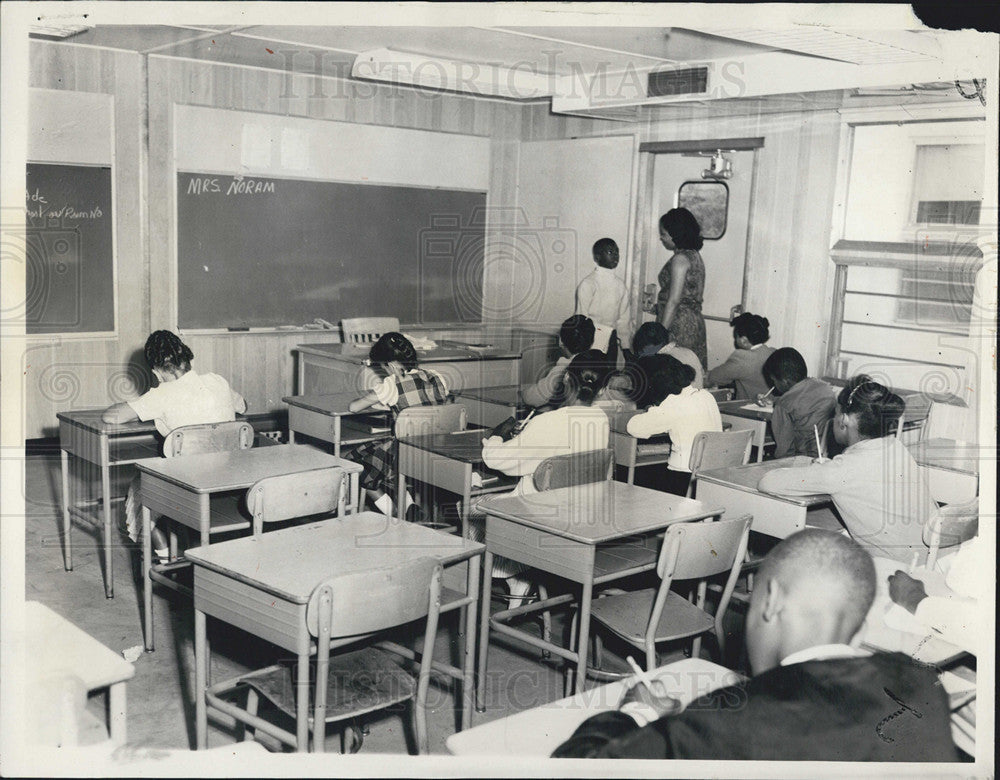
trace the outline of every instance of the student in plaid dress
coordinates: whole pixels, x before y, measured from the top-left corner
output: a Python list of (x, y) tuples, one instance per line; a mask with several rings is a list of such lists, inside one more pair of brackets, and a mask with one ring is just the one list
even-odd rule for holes
[[(448, 391), (443, 377), (432, 371), (419, 368), (416, 350), (408, 339), (399, 332), (389, 332), (380, 337), (370, 350), (369, 357), (370, 366), (382, 379), (363, 396), (351, 402), (349, 408), (351, 412), (360, 412), (370, 408), (389, 408), (396, 416), (400, 410), (413, 406), (444, 404), (448, 399)], [(352, 458), (364, 466), (361, 483), (371, 501), (378, 510), (390, 516), (393, 512), (393, 493), (397, 474), (395, 441), (390, 439), (365, 443), (356, 449)], [(408, 493), (403, 498), (408, 510), (413, 501)]]

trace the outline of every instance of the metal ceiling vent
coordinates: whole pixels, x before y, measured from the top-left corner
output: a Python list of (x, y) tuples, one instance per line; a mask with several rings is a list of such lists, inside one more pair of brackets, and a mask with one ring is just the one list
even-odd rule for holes
[(666, 97), (706, 93), (708, 82), (708, 66), (697, 66), (696, 67), (674, 68), (653, 71), (648, 74), (647, 89), (647, 97)]

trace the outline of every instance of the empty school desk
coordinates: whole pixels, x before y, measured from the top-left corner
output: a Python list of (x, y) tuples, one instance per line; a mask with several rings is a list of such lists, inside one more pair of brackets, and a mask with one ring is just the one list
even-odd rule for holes
[[(101, 421), (103, 409), (58, 412), (60, 436), (64, 551), (64, 563), (66, 570), (72, 570), (71, 522), (74, 517), (103, 526), (102, 538), (104, 551), (104, 577), (106, 597), (113, 598), (113, 560), (112, 555), (114, 535), (110, 473), (111, 468), (159, 455), (160, 445), (154, 423), (136, 421), (123, 424), (111, 424)], [(100, 474), (101, 494), (97, 500), (81, 500), (76, 491), (77, 481), (73, 476), (74, 465), (77, 461), (97, 465)]]
[[(521, 496), (494, 496), (480, 503), (486, 517), (483, 609), (480, 630), (478, 706), (483, 709), (489, 634), (490, 630), (513, 637), (576, 663), (576, 692), (583, 691), (587, 660), (591, 603), (594, 586), (655, 568), (659, 542), (651, 539), (673, 523), (703, 520), (723, 513), (719, 505), (613, 481), (604, 481)], [(506, 619), (572, 602), (572, 595), (564, 595), (488, 615), (493, 557), (497, 554), (582, 585), (577, 648), (567, 648), (547, 642), (505, 623)]]
[[(151, 598), (151, 580), (170, 585), (169, 578), (151, 569), (151, 515), (162, 515), (198, 531), (201, 545), (209, 545), (211, 525), (210, 501), (212, 497), (227, 493), (241, 495), (260, 479), (332, 467), (341, 467), (349, 474), (351, 511), (356, 513), (360, 494), (359, 485), (360, 465), (338, 458), (313, 447), (289, 444), (251, 449), (142, 460), (136, 463), (140, 476), (140, 498), (143, 508), (143, 572), (149, 574), (144, 579), (144, 605), (146, 649), (153, 650), (153, 632)], [(346, 498), (341, 495), (340, 515), (348, 508)]]
[(698, 498), (710, 504), (723, 506), (730, 515), (753, 514), (751, 530), (778, 538), (785, 538), (807, 526), (807, 513), (812, 509), (827, 506), (831, 503), (830, 496), (823, 494), (808, 496), (786, 497), (762, 492), (756, 488), (763, 475), (773, 469), (807, 465), (812, 461), (807, 455), (699, 472), (696, 489)]
[(977, 445), (945, 438), (931, 438), (908, 445), (908, 449), (918, 464), (926, 471), (932, 497), (937, 501), (944, 503), (963, 503), (971, 500), (978, 495), (979, 464), (980, 457), (988, 456), (995, 461), (996, 451), (989, 452)]
[[(399, 484), (398, 495), (404, 495), (405, 479), (410, 478), (431, 486), (457, 494), (461, 497), (461, 528), (463, 537), (468, 537), (468, 521), (472, 495), (512, 490), (520, 479), (511, 477), (486, 469), (482, 459), (482, 442), (485, 432), (480, 430), (423, 435), (398, 439), (398, 459), (397, 468)], [(484, 485), (473, 488), (473, 472), (482, 473)], [(403, 502), (397, 502), (399, 512), (403, 510)]]
[(757, 461), (762, 462), (765, 445), (773, 442), (768, 435), (768, 430), (772, 414), (773, 407), (758, 407), (753, 400), (734, 400), (718, 402), (720, 413), (724, 426), (728, 423), (731, 431), (750, 430), (754, 432), (752, 443), (757, 451)]
[(371, 512), (265, 533), (258, 539), (246, 537), (189, 550), (186, 555), (194, 563), (196, 742), (198, 749), (207, 747), (207, 709), (205, 696), (209, 658), (206, 637), (206, 616), (218, 618), (297, 655), (297, 749), (307, 749), (311, 638), (306, 622), (306, 608), (313, 590), (330, 576), (400, 564), (427, 556), (439, 559), (445, 567), (468, 561), (465, 593), (442, 592), (442, 613), (467, 607), (463, 661), (460, 669), (436, 660), (433, 668), (463, 682), (462, 729), (471, 724), (475, 627), (482, 544)]
[(342, 444), (352, 445), (391, 436), (391, 423), (386, 412), (370, 409), (355, 414), (349, 411), (349, 403), (361, 395), (353, 392), (336, 393), (285, 397), (281, 399), (288, 405), (289, 442), (293, 443), (296, 432), (334, 444), (334, 456), (340, 457)]
[(510, 417), (517, 417), (526, 409), (519, 385), (503, 385), (494, 387), (466, 388), (456, 392), (457, 401), (466, 406), (469, 424), (491, 429)]
[[(629, 686), (628, 680), (619, 680), (584, 692), (498, 719), (450, 736), (446, 743), (449, 753), (458, 756), (487, 756), (496, 755), (548, 758), (555, 749), (571, 736), (579, 725), (591, 716), (616, 709)], [(719, 688), (739, 683), (743, 678), (739, 674), (707, 660), (692, 658), (678, 661), (648, 672), (651, 679), (662, 681), (670, 696), (679, 700), (685, 705)]]
[(108, 688), (109, 736), (113, 744), (119, 745), (127, 742), (126, 717), (126, 682), (134, 676), (134, 666), (72, 623), (39, 602), (29, 601), (25, 603), (25, 623), (28, 696), (31, 696), (32, 682), (55, 677), (78, 677), (88, 691)]
[[(521, 353), (512, 349), (492, 347), (476, 348), (455, 343), (436, 347), (428, 351), (417, 351), (420, 366), (434, 370), (444, 377), (450, 391), (455, 392), (468, 388), (520, 384)], [(304, 344), (298, 346), (298, 375), (297, 393), (301, 395), (340, 392), (354, 392), (359, 397), (375, 379), (375, 374), (363, 364), (368, 357), (369, 347), (359, 347), (347, 344)]]

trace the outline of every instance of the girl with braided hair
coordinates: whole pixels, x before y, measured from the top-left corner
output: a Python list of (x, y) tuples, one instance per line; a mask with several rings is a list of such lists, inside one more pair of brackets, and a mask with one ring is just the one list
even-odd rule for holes
[(905, 405), (899, 396), (866, 375), (858, 375), (838, 395), (833, 430), (836, 441), (847, 448), (831, 460), (815, 461), (810, 464), (773, 470), (764, 475), (758, 486), (761, 491), (790, 496), (829, 494), (848, 533), (872, 554), (911, 564), (915, 552), (919, 561), (926, 559), (927, 548), (922, 541), (922, 530), (934, 507), (926, 477), (910, 453), (894, 434)]
[[(245, 412), (247, 404), (240, 394), (232, 390), (225, 378), (213, 373), (199, 374), (191, 369), (192, 351), (176, 334), (166, 330), (158, 330), (148, 336), (144, 349), (144, 356), (159, 384), (138, 398), (114, 404), (103, 413), (102, 419), (107, 423), (120, 424), (139, 419), (145, 421), (153, 420), (159, 433), (165, 436), (175, 429), (183, 426), (231, 421), (235, 419), (235, 414)], [(126, 530), (131, 540), (137, 543), (141, 528), (141, 507), (135, 498), (138, 476), (129, 488), (125, 506)], [(155, 554), (164, 560), (168, 557), (167, 541), (162, 531), (154, 527), (152, 538)]]

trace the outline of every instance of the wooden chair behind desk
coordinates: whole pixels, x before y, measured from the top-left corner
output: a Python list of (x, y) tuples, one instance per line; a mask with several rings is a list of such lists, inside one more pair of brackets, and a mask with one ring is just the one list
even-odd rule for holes
[[(428, 753), (426, 703), (441, 601), (441, 565), (436, 559), (424, 557), (396, 566), (330, 577), (315, 588), (306, 609), (306, 626), (316, 641), (315, 681), (296, 679), (294, 664), (280, 663), (221, 682), (208, 689), (205, 697), (210, 706), (232, 716), (242, 726), (263, 732), (294, 748), (298, 745), (296, 735), (257, 715), (261, 695), (298, 723), (304, 715), (312, 727), (312, 751), (324, 752), (326, 723), (347, 721), (408, 700), (412, 701), (417, 752)], [(424, 620), (424, 637), (417, 681), (401, 666), (381, 650), (371, 646), (386, 630)], [(361, 748), (362, 729), (355, 723), (352, 728), (355, 738), (351, 753)], [(233, 692), (246, 691), (246, 707), (241, 707), (231, 700)], [(379, 646), (395, 653), (397, 646), (386, 641)], [(347, 652), (330, 653), (349, 644), (355, 646)], [(310, 708), (300, 706), (304, 697), (313, 704)]]
[(248, 491), (246, 496), (247, 508), (253, 518), (253, 536), (259, 539), (265, 523), (274, 523), (297, 518), (325, 519), (335, 514), (344, 515), (344, 486), (345, 472), (339, 466), (265, 478), (255, 483)]
[(686, 494), (688, 498), (692, 497), (699, 472), (723, 467), (745, 465), (749, 462), (754, 432), (748, 429), (728, 432), (700, 432), (694, 437), (689, 463), (689, 468), (692, 474)]
[[(647, 670), (656, 669), (656, 644), (693, 637), (692, 658), (699, 657), (701, 634), (714, 632), (721, 657), (724, 653), (725, 634), (722, 623), (745, 556), (751, 516), (745, 515), (732, 519), (677, 524), (667, 529), (656, 567), (661, 580), (658, 587), (631, 592), (619, 592), (593, 601), (592, 619), (634, 646), (644, 650)], [(728, 571), (728, 576), (714, 616), (705, 610), (707, 579)], [(693, 603), (670, 589), (675, 580), (698, 581), (697, 596)]]
[(353, 318), (341, 320), (342, 337), (344, 343), (360, 347), (372, 344), (378, 340), (384, 333), (399, 331), (400, 325), (398, 318), (388, 317), (370, 317), (368, 318)]
[[(208, 453), (251, 449), (254, 441), (254, 428), (246, 421), (232, 421), (219, 423), (185, 426), (172, 430), (163, 441), (163, 456), (169, 458)], [(169, 534), (171, 561), (166, 563), (152, 564), (143, 573), (145, 621), (145, 646), (147, 651), (152, 649), (153, 626), (152, 603), (152, 585), (154, 581), (190, 596), (192, 590), (176, 580), (174, 575), (191, 564), (178, 555), (178, 540), (176, 528), (171, 527)], [(215, 534), (251, 528), (249, 517), (241, 511), (240, 500), (237, 496), (217, 496), (211, 503), (211, 533)]]
[[(464, 404), (448, 403), (446, 404), (407, 407), (400, 412), (394, 423), (394, 430), (396, 439), (440, 433), (449, 433), (467, 430), (467, 409)], [(454, 526), (446, 522), (438, 522), (433, 520), (420, 524), (440, 530), (453, 529)], [(403, 493), (402, 484), (398, 495), (401, 501)]]
[(929, 548), (927, 568), (933, 568), (937, 560), (940, 549), (958, 545), (978, 535), (979, 500), (978, 498), (965, 504), (943, 506), (934, 511), (923, 530), (923, 541)]

